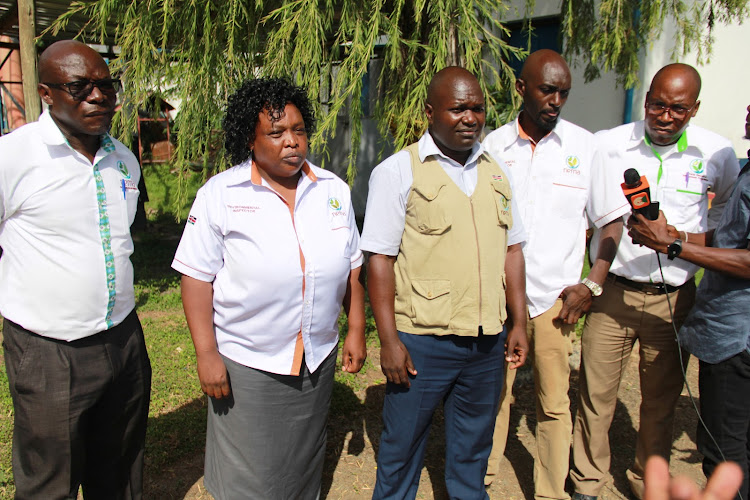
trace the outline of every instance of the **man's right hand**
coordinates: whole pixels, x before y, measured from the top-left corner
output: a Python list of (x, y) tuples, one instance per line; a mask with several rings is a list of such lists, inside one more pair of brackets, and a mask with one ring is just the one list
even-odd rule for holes
[(389, 382), (410, 387), (409, 374), (413, 376), (417, 376), (417, 370), (415, 369), (407, 349), (399, 339), (385, 344), (381, 343), (380, 355), (381, 369)]
[(221, 357), (217, 351), (196, 353), (198, 373), (202, 391), (207, 395), (216, 399), (221, 399), (229, 396), (231, 392), (226, 367)]

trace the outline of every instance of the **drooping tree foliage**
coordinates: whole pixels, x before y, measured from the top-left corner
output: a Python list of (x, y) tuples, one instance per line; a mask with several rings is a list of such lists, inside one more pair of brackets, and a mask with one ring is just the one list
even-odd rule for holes
[[(355, 174), (363, 114), (361, 97), (366, 73), (378, 85), (378, 103), (374, 112), (381, 134), (402, 148), (424, 131), (423, 105), (429, 79), (439, 69), (456, 63), (477, 74), (487, 97), (488, 124), (498, 126), (520, 105), (512, 89), (513, 74), (508, 63), (524, 53), (505, 42), (507, 33), (501, 21), (513, 6), (529, 12), (534, 9), (535, 0), (251, 0), (89, 0), (72, 4), (69, 12), (58, 20), (58, 26), (66, 24), (73, 13), (82, 13), (92, 20), (80, 33), (85, 40), (95, 42), (110, 20), (118, 20), (115, 37), (123, 52), (114, 64), (126, 84), (126, 101), (132, 108), (142, 105), (153, 92), (182, 102), (177, 120), (177, 165), (183, 167), (196, 162), (218, 168), (226, 167), (219, 128), (227, 95), (249, 76), (287, 76), (306, 87), (316, 105), (320, 124), (310, 147), (322, 153), (344, 120), (351, 125), (351, 141), (348, 172), (350, 182)], [(704, 55), (710, 46), (713, 23), (741, 19), (747, 14), (747, 0), (562, 0), (562, 25), (566, 55), (585, 60), (588, 77), (595, 77), (599, 68), (616, 71), (622, 83), (631, 87), (637, 80), (638, 52), (657, 37), (666, 18), (677, 19), (680, 52), (697, 47)], [(135, 129), (136, 113), (122, 112), (115, 123), (122, 136)]]
[(709, 59), (713, 37), (713, 28), (717, 23), (741, 22), (748, 17), (748, 0), (562, 0), (562, 26), (566, 56), (572, 59), (583, 60), (586, 65), (586, 80), (596, 79), (601, 70), (616, 72), (619, 81), (626, 89), (638, 85), (639, 51), (648, 50), (649, 45), (659, 37), (667, 21), (675, 22), (676, 26), (673, 55), (678, 57), (695, 50), (699, 62)]

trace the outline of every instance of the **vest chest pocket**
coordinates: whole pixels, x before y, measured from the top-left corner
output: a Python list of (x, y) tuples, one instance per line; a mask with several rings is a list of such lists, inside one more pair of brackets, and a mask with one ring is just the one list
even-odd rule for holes
[(493, 196), (497, 209), (498, 221), (498, 225), (510, 228), (512, 226), (511, 195), (510, 184), (504, 181), (492, 180)]
[(412, 296), (412, 317), (415, 325), (426, 326), (445, 327), (449, 325), (452, 309), (450, 291), (451, 287), (450, 280), (424, 280), (414, 279), (411, 283), (414, 293)]
[(439, 235), (445, 233), (451, 226), (451, 221), (445, 204), (441, 202), (440, 194), (446, 185), (439, 185), (437, 186), (430, 186), (421, 188), (418, 186), (413, 187), (413, 194), (409, 202), (413, 205), (416, 228), (420, 233), (428, 235)]

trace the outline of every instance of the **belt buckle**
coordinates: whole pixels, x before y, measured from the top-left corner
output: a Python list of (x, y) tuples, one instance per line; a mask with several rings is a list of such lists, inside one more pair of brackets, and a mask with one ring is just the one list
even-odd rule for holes
[(646, 293), (653, 294), (663, 294), (665, 291), (665, 285), (661, 284), (649, 283), (641, 283), (642, 290)]

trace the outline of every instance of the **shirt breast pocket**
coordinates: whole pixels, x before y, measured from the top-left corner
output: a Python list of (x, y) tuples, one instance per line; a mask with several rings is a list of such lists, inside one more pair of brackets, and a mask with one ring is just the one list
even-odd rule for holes
[(332, 255), (339, 255), (349, 260), (351, 256), (351, 250), (349, 247), (350, 234), (347, 214), (343, 212), (334, 212), (329, 214), (327, 235), (324, 237), (327, 242), (327, 246)]
[(451, 226), (451, 220), (445, 204), (440, 202), (441, 198), (441, 194), (445, 189), (445, 185), (431, 186), (426, 189), (418, 187), (414, 187), (411, 202), (413, 204), (417, 227), (417, 229), (420, 233), (428, 235), (439, 235), (445, 233)]
[(575, 219), (583, 217), (588, 197), (588, 190), (585, 186), (566, 180), (556, 180), (550, 187), (549, 205), (552, 213), (556, 217), (564, 219), (574, 218)]
[(711, 184), (705, 175), (688, 172), (677, 173), (672, 171), (667, 177), (665, 185), (661, 192), (661, 200), (660, 207), (665, 213), (669, 222), (674, 225), (693, 224), (701, 218), (700, 214), (704, 204), (707, 204), (707, 192)]

